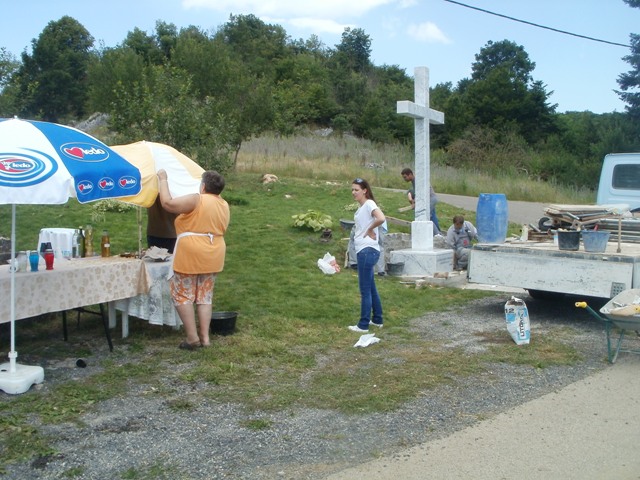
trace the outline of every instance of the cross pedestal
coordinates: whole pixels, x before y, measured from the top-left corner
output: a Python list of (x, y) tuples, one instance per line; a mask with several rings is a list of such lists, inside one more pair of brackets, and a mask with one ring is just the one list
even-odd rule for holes
[(411, 232), (412, 248), (408, 250), (396, 250), (390, 253), (390, 263), (404, 263), (403, 275), (414, 276), (432, 275), (437, 272), (449, 271), (453, 270), (453, 249), (433, 249), (433, 224), (430, 220), (430, 147), (429, 124), (444, 124), (444, 113), (429, 108), (429, 75), (427, 67), (417, 67), (415, 71), (414, 88), (415, 102), (407, 101), (397, 101), (397, 113), (414, 119), (415, 145), (414, 169), (415, 177), (415, 219), (411, 225)]

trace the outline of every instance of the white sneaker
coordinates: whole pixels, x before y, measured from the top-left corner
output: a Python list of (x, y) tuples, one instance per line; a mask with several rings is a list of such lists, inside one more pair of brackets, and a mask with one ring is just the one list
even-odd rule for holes
[(375, 326), (382, 329), (383, 325), (382, 323), (378, 324), (380, 323), (375, 323), (371, 321), (370, 321), (369, 325), (371, 325)]
[(367, 333), (368, 332), (368, 328), (367, 330), (359, 328), (358, 325), (351, 325), (353, 326), (349, 326), (348, 329), (355, 332), (363, 333)]

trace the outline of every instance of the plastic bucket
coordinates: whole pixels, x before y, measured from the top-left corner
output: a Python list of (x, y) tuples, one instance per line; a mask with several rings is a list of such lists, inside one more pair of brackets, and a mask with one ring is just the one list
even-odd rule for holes
[(579, 250), (581, 232), (577, 231), (560, 231), (560, 229), (557, 233), (558, 239), (558, 246), (560, 250), (575, 251)]
[(590, 252), (596, 252), (598, 253), (605, 252), (610, 235), (610, 231), (603, 231), (584, 230), (582, 233), (582, 238), (585, 251)]
[(398, 276), (402, 275), (404, 271), (404, 267), (405, 263), (404, 262), (400, 262), (398, 263), (387, 263), (387, 273), (390, 275), (394, 276)]
[(505, 194), (494, 194), (480, 193), (478, 200), (476, 214), (476, 227), (478, 231), (478, 238), (481, 243), (493, 243), (495, 244), (504, 243), (506, 239), (508, 223), (508, 206)]
[(211, 318), (210, 329), (211, 333), (222, 335), (229, 335), (234, 333), (236, 329), (237, 312), (222, 311), (220, 312), (212, 312)]

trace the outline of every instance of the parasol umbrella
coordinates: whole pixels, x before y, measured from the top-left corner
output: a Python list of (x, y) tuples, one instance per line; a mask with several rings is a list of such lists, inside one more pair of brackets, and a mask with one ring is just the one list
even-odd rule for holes
[[(173, 198), (192, 193), (198, 193), (202, 175), (204, 169), (188, 157), (169, 145), (146, 141), (141, 141), (135, 143), (111, 146), (114, 150), (132, 164), (139, 168), (142, 178), (142, 189), (138, 195), (120, 198), (117, 200), (147, 208), (151, 207), (154, 203), (158, 194), (157, 172), (163, 168), (167, 173), (169, 190)], [(138, 227), (138, 233), (139, 253), (141, 253), (142, 233), (142, 224), (139, 208)]]
[[(70, 197), (76, 197), (81, 204), (102, 199), (130, 196), (139, 193), (141, 186), (141, 175), (138, 169), (97, 139), (77, 129), (53, 123), (15, 119), (0, 119), (0, 204), (12, 204), (11, 261), (15, 260), (15, 204), (65, 204)], [(11, 347), (8, 364), (0, 365), (0, 389), (8, 393), (24, 393), (32, 384), (42, 382), (44, 378), (43, 368), (16, 364), (15, 344), (15, 271), (11, 271)]]

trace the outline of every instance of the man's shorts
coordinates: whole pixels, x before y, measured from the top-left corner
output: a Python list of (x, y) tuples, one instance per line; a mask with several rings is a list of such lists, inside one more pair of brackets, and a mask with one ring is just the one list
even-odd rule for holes
[(215, 280), (217, 275), (216, 273), (206, 274), (183, 274), (175, 272), (170, 281), (170, 292), (174, 305), (195, 304), (212, 304)]

